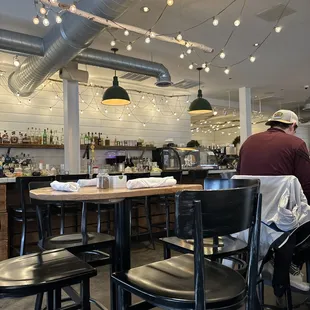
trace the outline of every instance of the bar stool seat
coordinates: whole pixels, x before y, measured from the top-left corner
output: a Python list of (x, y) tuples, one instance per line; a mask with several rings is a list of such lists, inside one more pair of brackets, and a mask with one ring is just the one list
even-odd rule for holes
[(67, 234), (55, 236), (47, 237), (39, 241), (39, 246), (41, 249), (48, 250), (63, 248), (65, 248), (71, 252), (78, 252), (83, 251), (82, 247), (87, 247), (87, 250), (90, 250), (92, 245), (97, 248), (100, 248), (100, 246), (105, 246), (107, 247), (112, 246), (115, 241), (115, 239), (113, 236), (106, 234), (91, 232), (90, 231), (84, 239), (82, 233)]
[[(75, 302), (74, 309), (90, 309), (89, 298), (89, 279), (97, 274), (96, 270), (66, 250), (61, 249), (32, 254), (13, 258), (0, 262), (0, 298), (13, 297), (24, 297), (38, 294), (41, 304), (43, 295), (46, 291), (48, 294), (47, 299), (48, 309), (61, 309), (61, 297), (60, 290), (65, 287), (80, 283), (81, 285), (81, 296)], [(36, 304), (35, 309), (41, 309), (41, 305)]]
[[(134, 294), (139, 290), (138, 296), (147, 300), (153, 295), (158, 306), (163, 305), (166, 307), (177, 305), (178, 309), (182, 308), (191, 309), (195, 309), (195, 286), (194, 255), (190, 254), (186, 254), (180, 256), (131, 269), (127, 272), (114, 273), (112, 277), (118, 280), (130, 291)], [(243, 301), (246, 295), (246, 285), (245, 280), (242, 276), (231, 269), (218, 263), (205, 260), (205, 292), (207, 309), (219, 308), (221, 303), (225, 303), (229, 300), (231, 304), (238, 304)], [(149, 298), (144, 298), (144, 293)], [(168, 303), (171, 299), (171, 305)]]

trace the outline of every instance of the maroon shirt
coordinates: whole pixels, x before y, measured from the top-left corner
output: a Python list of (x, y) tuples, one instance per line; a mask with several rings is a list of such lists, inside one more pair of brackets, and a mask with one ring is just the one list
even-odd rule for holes
[(305, 142), (301, 139), (295, 136), (287, 134), (282, 129), (270, 128), (267, 131), (250, 136), (243, 144), (240, 150), (240, 157), (237, 169), (237, 173), (241, 175), (293, 175), (298, 178), (309, 203), (310, 201), (310, 163), (309, 154)]

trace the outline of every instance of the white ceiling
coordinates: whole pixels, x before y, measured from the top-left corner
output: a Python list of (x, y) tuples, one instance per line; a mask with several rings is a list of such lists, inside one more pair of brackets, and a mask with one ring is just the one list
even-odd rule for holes
[[(205, 97), (228, 100), (228, 91), (231, 91), (231, 100), (238, 100), (238, 88), (244, 86), (253, 88), (253, 94), (259, 98), (269, 98), (263, 102), (277, 106), (281, 103), (288, 103), (296, 106), (296, 102), (303, 102), (310, 94), (310, 90), (304, 90), (304, 85), (310, 84), (309, 59), (310, 46), (308, 30), (310, 26), (309, 12), (310, 4), (308, 0), (290, 1), (289, 7), (297, 12), (281, 20), (281, 25), (283, 29), (280, 34), (273, 33), (262, 47), (257, 51), (255, 63), (245, 62), (232, 68), (229, 76), (225, 75), (222, 69), (212, 67), (210, 73), (202, 72), (203, 92)], [(216, 59), (213, 63), (220, 66), (226, 66), (242, 59), (251, 54), (254, 42), (261, 42), (273, 27), (274, 23), (265, 21), (255, 16), (258, 13), (280, 3), (286, 4), (286, 1), (276, 0), (247, 0), (243, 14), (241, 24), (236, 30), (225, 51), (227, 56), (224, 60)], [(197, 71), (188, 69), (188, 65), (192, 62), (200, 64), (205, 61), (210, 61), (214, 55), (197, 51), (183, 60), (179, 58), (180, 53), (185, 50), (176, 45), (154, 40), (149, 44), (145, 44), (143, 38), (134, 44), (132, 52), (127, 52), (125, 44), (118, 44), (119, 53), (163, 63), (170, 71), (174, 82), (184, 79), (197, 80)], [(200, 0), (175, 0), (173, 7), (168, 7), (160, 21), (153, 30), (159, 33), (173, 33), (196, 24), (205, 19), (213, 16), (228, 4), (231, 0), (212, 1)], [(44, 36), (48, 29), (42, 25), (38, 26), (33, 25), (32, 18), (36, 13), (32, 0), (1, 0), (0, 28), (12, 30), (40, 36)], [(234, 26), (233, 22), (239, 15), (244, 0), (237, 0), (229, 9), (219, 16), (220, 23), (217, 27), (213, 26), (211, 21), (193, 30), (183, 33), (184, 39), (200, 42), (214, 48), (216, 53), (221, 50)], [(148, 29), (152, 26), (164, 7), (167, 0), (139, 0), (118, 21)], [(105, 31), (95, 41), (91, 47), (106, 51), (110, 49), (111, 36)], [(110, 70), (88, 67), (91, 80), (95, 81), (111, 76)], [(123, 36), (122, 31), (113, 31), (114, 36), (118, 39), (132, 42), (137, 36), (132, 34), (128, 37)], [(12, 63), (12, 56), (0, 53), (0, 62)], [(141, 12), (140, 8), (146, 5), (152, 10), (146, 14)], [(154, 84), (154, 79), (149, 79), (142, 83), (149, 86)], [(196, 93), (196, 89), (190, 91)], [(71, 1), (65, 0), (69, 4)]]

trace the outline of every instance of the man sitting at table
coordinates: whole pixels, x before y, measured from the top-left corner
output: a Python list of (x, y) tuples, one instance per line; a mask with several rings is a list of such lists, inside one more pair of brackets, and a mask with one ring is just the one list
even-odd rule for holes
[[(252, 135), (244, 142), (240, 150), (240, 156), (237, 170), (237, 174), (244, 175), (275, 176), (292, 175), (297, 177), (301, 185), (308, 202), (310, 201), (310, 163), (309, 154), (305, 142), (301, 139), (295, 136), (299, 121), (297, 115), (293, 112), (289, 110), (279, 110), (265, 123), (271, 127), (267, 131)], [(306, 291), (310, 290), (309, 284), (302, 281), (302, 275), (300, 270), (304, 262), (310, 258), (310, 241), (309, 245), (304, 247), (302, 255), (294, 255), (289, 269), (290, 273), (291, 285), (295, 286), (302, 290)], [(309, 237), (309, 233), (303, 231), (303, 236), (298, 236), (298, 240), (304, 240)], [(286, 254), (286, 248), (282, 247), (282, 254), (284, 259)]]

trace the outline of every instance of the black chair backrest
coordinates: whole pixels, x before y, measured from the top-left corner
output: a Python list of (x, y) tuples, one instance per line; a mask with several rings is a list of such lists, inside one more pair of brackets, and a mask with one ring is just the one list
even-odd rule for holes
[(23, 211), (25, 211), (26, 205), (32, 203), (30, 202), (29, 191), (29, 183), (34, 182), (40, 182), (38, 183), (47, 182), (51, 182), (55, 180), (55, 176), (40, 176), (36, 177), (17, 177), (16, 180), (16, 184), (20, 194), (21, 204)]
[(179, 185), (182, 181), (182, 171), (170, 171), (172, 172), (166, 171), (162, 171), (161, 173), (161, 177), (166, 177), (171, 176), (175, 178), (173, 179), (177, 179), (176, 180)]
[(75, 182), (79, 180), (80, 179), (88, 179), (89, 177), (89, 175), (87, 174), (69, 174), (67, 175), (56, 175), (56, 180), (60, 182)]
[[(42, 188), (49, 187), (52, 181), (48, 181), (40, 182), (34, 181), (36, 182), (30, 182), (28, 186), (29, 191)], [(31, 204), (36, 205), (46, 204), (50, 204), (50, 202), (46, 202), (44, 201), (31, 198), (30, 199)]]
[(228, 235), (250, 228), (253, 222), (253, 217), (256, 213), (257, 200), (260, 184), (259, 180), (215, 180), (209, 179), (204, 181), (205, 191), (183, 191), (176, 194), (176, 209), (175, 228), (176, 236), (182, 239), (190, 239), (194, 238), (195, 216), (195, 201), (201, 201), (201, 214), (203, 233), (204, 238), (209, 237)]
[(124, 175), (128, 176), (127, 177), (127, 180), (131, 180), (139, 178), (146, 178), (150, 177), (150, 173), (129, 173)]

